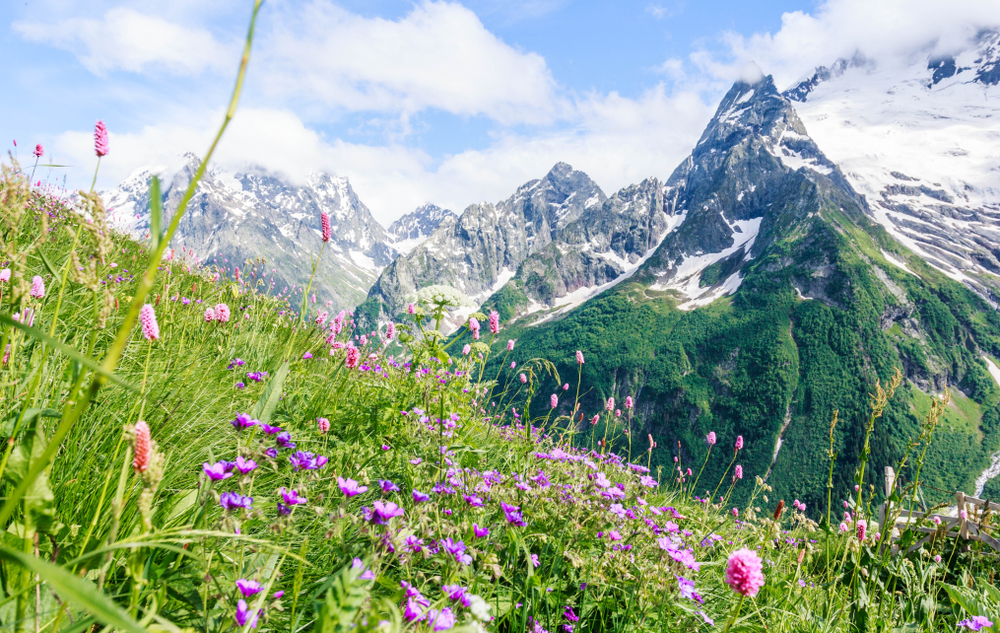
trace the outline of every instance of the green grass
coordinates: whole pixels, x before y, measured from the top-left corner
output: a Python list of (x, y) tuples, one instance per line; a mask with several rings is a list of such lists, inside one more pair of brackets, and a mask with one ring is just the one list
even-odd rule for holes
[[(997, 567), (978, 545), (940, 539), (909, 555), (890, 556), (875, 540), (878, 498), (863, 483), (888, 459), (949, 473), (935, 461), (989, 449), (1000, 439), (1000, 408), (985, 406), (997, 395), (971, 357), (953, 344), (969, 332), (996, 355), (996, 320), (978, 318), (976, 300), (953, 288), (915, 288), (938, 355), (960, 370), (971, 395), (943, 414), (923, 396), (912, 399), (932, 413), (923, 424), (907, 410), (910, 399), (883, 394), (868, 402), (874, 377), (896, 381), (889, 343), (871, 324), (879, 302), (869, 296), (853, 312), (795, 300), (787, 285), (762, 273), (746, 278), (749, 293), (682, 315), (669, 301), (649, 300), (641, 283), (627, 283), (544, 329), (488, 332), (484, 313), (482, 338), (442, 336), (435, 327), (449, 306), (434, 301), (374, 331), (358, 332), (350, 314), (328, 315), (323, 303), (269, 296), (262, 262), (247, 264), (240, 282), (166, 253), (174, 224), (141, 243), (108, 227), (98, 198), (81, 193), (71, 205), (30, 186), (16, 164), (4, 167), (0, 184), (0, 268), (13, 274), (0, 289), (0, 391), (0, 432), (7, 440), (0, 463), (0, 629), (7, 631), (415, 631), (674, 631), (954, 631), (958, 621), (973, 615), (998, 616)], [(725, 580), (730, 558), (741, 548), (760, 554), (763, 584), (744, 599)], [(852, 515), (819, 524), (831, 464), (819, 455), (834, 407), (843, 421), (833, 434), (835, 502)], [(775, 434), (787, 414), (793, 416), (784, 438), (796, 468), (775, 470), (765, 484)], [(856, 257), (845, 256), (846, 287), (872, 288)], [(622, 396), (641, 385), (661, 409), (624, 407)], [(649, 445), (644, 425), (663, 412), (673, 431)], [(250, 36), (227, 120), (234, 112), (252, 40)], [(138, 319), (141, 310), (159, 323), (155, 337)], [(799, 490), (809, 509), (781, 502)], [(524, 297), (514, 288), (505, 299), (513, 310)], [(970, 438), (981, 408), (982, 443)], [(870, 522), (865, 540), (856, 537), (858, 519)], [(840, 241), (841, 233), (817, 231), (819, 240)], [(224, 303), (229, 319), (205, 318)], [(710, 430), (720, 439), (710, 450), (704, 436)], [(905, 504), (904, 482), (892, 512)]]

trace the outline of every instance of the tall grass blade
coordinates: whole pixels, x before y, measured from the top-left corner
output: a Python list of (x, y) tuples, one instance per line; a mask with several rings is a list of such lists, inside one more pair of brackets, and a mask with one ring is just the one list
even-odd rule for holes
[(155, 251), (159, 248), (160, 241), (162, 237), (162, 203), (160, 182), (158, 176), (154, 175), (151, 179), (150, 184), (150, 195), (149, 199), (150, 217), (150, 229), (151, 249)]
[(57, 594), (88, 612), (98, 620), (120, 631), (127, 631), (131, 633), (146, 633), (146, 630), (123, 609), (98, 590), (92, 582), (78, 577), (62, 567), (44, 561), (28, 554), (0, 546), (0, 559), (18, 564), (36, 574), (52, 588)]
[(289, 362), (285, 361), (264, 388), (259, 399), (253, 408), (250, 414), (252, 418), (260, 420), (263, 424), (269, 424), (272, 416), (280, 399), (284, 382), (289, 372)]
[(79, 362), (118, 385), (137, 393), (140, 392), (138, 388), (125, 381), (78, 350), (48, 335), (37, 329), (14, 320), (8, 315), (0, 314), (0, 323), (12, 326), (41, 341), (71, 358)]

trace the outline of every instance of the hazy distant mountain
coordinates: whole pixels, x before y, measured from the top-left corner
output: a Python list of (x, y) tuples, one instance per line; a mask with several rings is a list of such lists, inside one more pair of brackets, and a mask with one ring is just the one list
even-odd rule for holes
[[(174, 239), (173, 246), (191, 248), (200, 259), (232, 270), (247, 258), (265, 257), (269, 285), (273, 277), (274, 291), (297, 287), (300, 294), (311, 273), (312, 257), (321, 250), (320, 213), (325, 210), (331, 217), (332, 238), (324, 252), (313, 287), (320, 299), (331, 300), (337, 308), (351, 308), (362, 300), (382, 269), (398, 254), (397, 245), (411, 248), (445, 216), (424, 206), (396, 223), (414, 227), (403, 239), (386, 232), (354, 192), (346, 178), (320, 173), (311, 175), (302, 186), (294, 184), (279, 176), (254, 167), (235, 173), (211, 168), (204, 176)], [(149, 229), (148, 193), (150, 177), (156, 172), (163, 181), (163, 203), (169, 218), (199, 163), (199, 158), (189, 154), (183, 167), (171, 172), (154, 168), (138, 169), (116, 189), (103, 195), (118, 225), (142, 235)]]

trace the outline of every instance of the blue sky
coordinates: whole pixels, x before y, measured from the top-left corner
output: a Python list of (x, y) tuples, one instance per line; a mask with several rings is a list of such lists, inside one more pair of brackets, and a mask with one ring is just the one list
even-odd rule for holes
[[(232, 170), (250, 161), (299, 180), (317, 169), (348, 176), (361, 198), (384, 224), (428, 200), (459, 211), (472, 202), (503, 199), (524, 181), (541, 176), (560, 159), (588, 172), (609, 193), (650, 176), (665, 179), (695, 143), (719, 99), (748, 62), (754, 61), (783, 88), (815, 67), (859, 51), (873, 58), (905, 55), (926, 46), (944, 46), (967, 35), (974, 26), (996, 20), (996, 10), (968, 0), (830, 0), (698, 1), (468, 0), (464, 2), (376, 0), (269, 0), (264, 4), (242, 107), (219, 152), (219, 164)], [(45, 172), (50, 179), (65, 177), (70, 187), (88, 186), (94, 163), (90, 136), (95, 120), (104, 119), (111, 131), (111, 154), (103, 161), (99, 187), (112, 187), (141, 165), (172, 166), (183, 151), (203, 153), (228, 99), (251, 6), (250, 0), (177, 0), (167, 3), (144, 0), (19, 0), (0, 11), (0, 53), (6, 61), (2, 79), (8, 97), (0, 102), (3, 144), (17, 140), (22, 160), (41, 142), (52, 160), (70, 166)]]

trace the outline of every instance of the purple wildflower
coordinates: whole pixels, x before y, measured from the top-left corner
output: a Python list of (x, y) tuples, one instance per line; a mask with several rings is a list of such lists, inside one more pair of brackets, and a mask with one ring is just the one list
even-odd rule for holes
[(203, 470), (210, 479), (215, 481), (227, 479), (232, 476), (231, 469), (226, 469), (226, 462), (221, 461), (214, 464), (210, 464), (207, 462), (203, 463)]
[(259, 421), (251, 418), (248, 414), (242, 413), (238, 413), (237, 416), (231, 423), (237, 430), (242, 430), (259, 424)]
[(251, 628), (256, 628), (259, 615), (259, 609), (256, 609), (251, 613), (245, 600), (241, 599), (238, 602), (235, 617), (237, 624), (241, 627), (245, 627), (249, 621)]
[(306, 503), (307, 499), (298, 495), (300, 494), (295, 490), (289, 490), (284, 487), (280, 487), (279, 493), (287, 506), (292, 506)]
[(243, 597), (248, 598), (260, 592), (262, 588), (259, 582), (254, 580), (238, 579), (236, 582), (237, 587), (243, 596)]
[(368, 490), (368, 486), (360, 486), (357, 481), (350, 479), (345, 479), (341, 477), (337, 477), (338, 484), (342, 492), (349, 498), (363, 493)]

